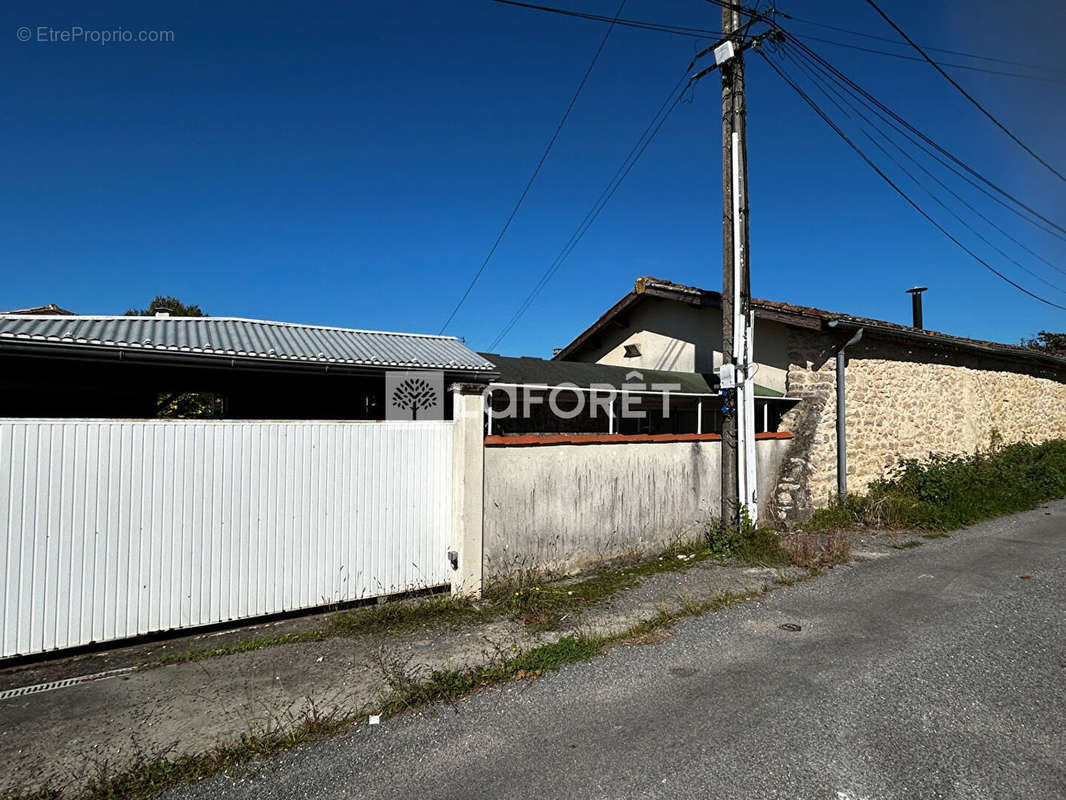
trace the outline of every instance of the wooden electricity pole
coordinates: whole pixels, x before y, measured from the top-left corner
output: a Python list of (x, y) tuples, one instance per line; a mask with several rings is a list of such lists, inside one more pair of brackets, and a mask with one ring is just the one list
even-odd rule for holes
[(739, 523), (740, 490), (738, 420), (742, 400), (739, 389), (741, 374), (738, 367), (745, 367), (745, 346), (749, 304), (747, 171), (743, 44), (738, 34), (742, 23), (741, 14), (736, 9), (722, 8), (722, 28), (725, 38), (734, 40), (735, 54), (721, 63), (722, 85), (722, 181), (723, 185), (722, 318), (722, 355), (723, 375), (733, 374), (737, 389), (723, 389), (724, 405), (721, 464), (722, 469), (721, 512), (723, 523), (734, 529)]

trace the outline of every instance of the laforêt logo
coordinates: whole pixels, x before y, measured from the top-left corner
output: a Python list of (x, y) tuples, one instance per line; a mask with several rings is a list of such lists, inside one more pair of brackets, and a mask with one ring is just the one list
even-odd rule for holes
[(385, 377), (386, 401), (386, 420), (442, 420), (444, 416), (443, 411), (444, 381), (442, 372), (426, 371), (399, 371), (387, 373)]

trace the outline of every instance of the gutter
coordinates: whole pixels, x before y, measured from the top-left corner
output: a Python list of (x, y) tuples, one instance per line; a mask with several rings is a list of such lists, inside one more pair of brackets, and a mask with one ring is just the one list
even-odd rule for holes
[[(856, 331), (851, 338), (838, 349), (836, 356), (836, 394), (837, 474), (838, 499), (843, 499), (847, 492), (846, 452), (847, 448), (846, 437), (846, 391), (845, 387), (846, 353), (847, 348), (858, 343), (862, 338), (864, 331), (864, 327), (857, 327)], [(841, 321), (833, 320), (827, 324), (833, 328), (839, 327)]]
[(1066, 370), (1066, 359), (1036, 350), (1028, 351), (991, 344), (984, 344), (974, 341), (957, 341), (945, 334), (932, 334), (921, 331), (863, 322), (854, 322), (840, 318), (829, 320), (828, 326), (842, 330), (865, 330), (871, 333), (912, 341), (955, 348), (964, 351), (975, 351), (994, 355), (1011, 360), (1026, 360), (1039, 361)]

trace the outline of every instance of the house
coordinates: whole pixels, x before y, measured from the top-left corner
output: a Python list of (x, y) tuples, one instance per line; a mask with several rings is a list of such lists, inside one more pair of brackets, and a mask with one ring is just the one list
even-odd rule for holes
[[(592, 433), (669, 435), (720, 434), (722, 426), (721, 395), (714, 372), (675, 371), (599, 362), (550, 360), (528, 357), (509, 357), (491, 353), (481, 353), (500, 373), (490, 384), (489, 405), (494, 411), (489, 432), (494, 435), (525, 434)], [(755, 428), (757, 433), (777, 432), (781, 416), (798, 402), (777, 390), (755, 383)], [(612, 414), (593, 415), (591, 403), (581, 402), (582, 413), (563, 416), (551, 414), (545, 398), (554, 392), (561, 402), (568, 400), (565, 411), (574, 409), (577, 393), (598, 393), (613, 398)], [(529, 414), (505, 413), (515, 407), (512, 389), (519, 389), (545, 396), (531, 406)], [(628, 395), (632, 415), (619, 414), (620, 400)], [(575, 387), (569, 394), (561, 390), (566, 386)]]
[[(224, 317), (108, 317), (0, 314), (0, 505), (5, 528), (0, 557), (0, 584), (9, 589), (0, 617), (0, 659), (25, 655), (449, 585), (457, 592), (481, 589), (482, 390), (496, 374), (492, 364), (452, 337), (360, 330)], [(436, 416), (389, 417), (406, 380)], [(161, 395), (194, 395), (205, 414), (161, 414)]]
[(61, 308), (53, 303), (42, 306), (0, 312), (0, 315), (30, 315), (41, 316), (45, 315), (52, 316), (76, 316), (74, 312)]
[[(839, 489), (837, 419), (837, 353), (861, 332), (861, 337), (847, 347), (843, 381), (846, 415), (847, 484), (851, 489), (862, 489), (902, 458), (924, 458), (931, 452), (971, 452), (996, 441), (1011, 442), (1066, 438), (1066, 357), (1018, 346), (970, 339), (900, 324), (784, 303), (753, 298), (755, 380), (761, 385), (800, 401), (780, 417), (780, 429), (794, 436), (770, 502), (777, 517), (786, 520), (801, 519), (828, 502)], [(642, 369), (661, 369), (706, 374), (721, 367), (721, 294), (650, 277), (637, 278), (634, 288), (554, 356), (557, 361), (584, 361)]]
[(161, 395), (192, 393), (209, 398), (219, 417), (235, 419), (383, 419), (386, 373), (398, 371), (430, 370), (443, 372), (445, 383), (461, 382), (486, 383), (495, 373), (492, 364), (452, 337), (350, 329), (227, 317), (56, 316), (20, 314), (0, 315), (0, 369), (4, 374), (6, 391), (0, 394), (0, 417), (157, 418)]

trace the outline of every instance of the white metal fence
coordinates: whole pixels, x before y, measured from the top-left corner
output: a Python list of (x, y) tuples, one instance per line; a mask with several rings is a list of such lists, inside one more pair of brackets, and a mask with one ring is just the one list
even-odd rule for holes
[(340, 602), (449, 582), (448, 546), (451, 520), (452, 432), (449, 422), (392, 423), (60, 420), (0, 420), (0, 623), (0, 658)]

